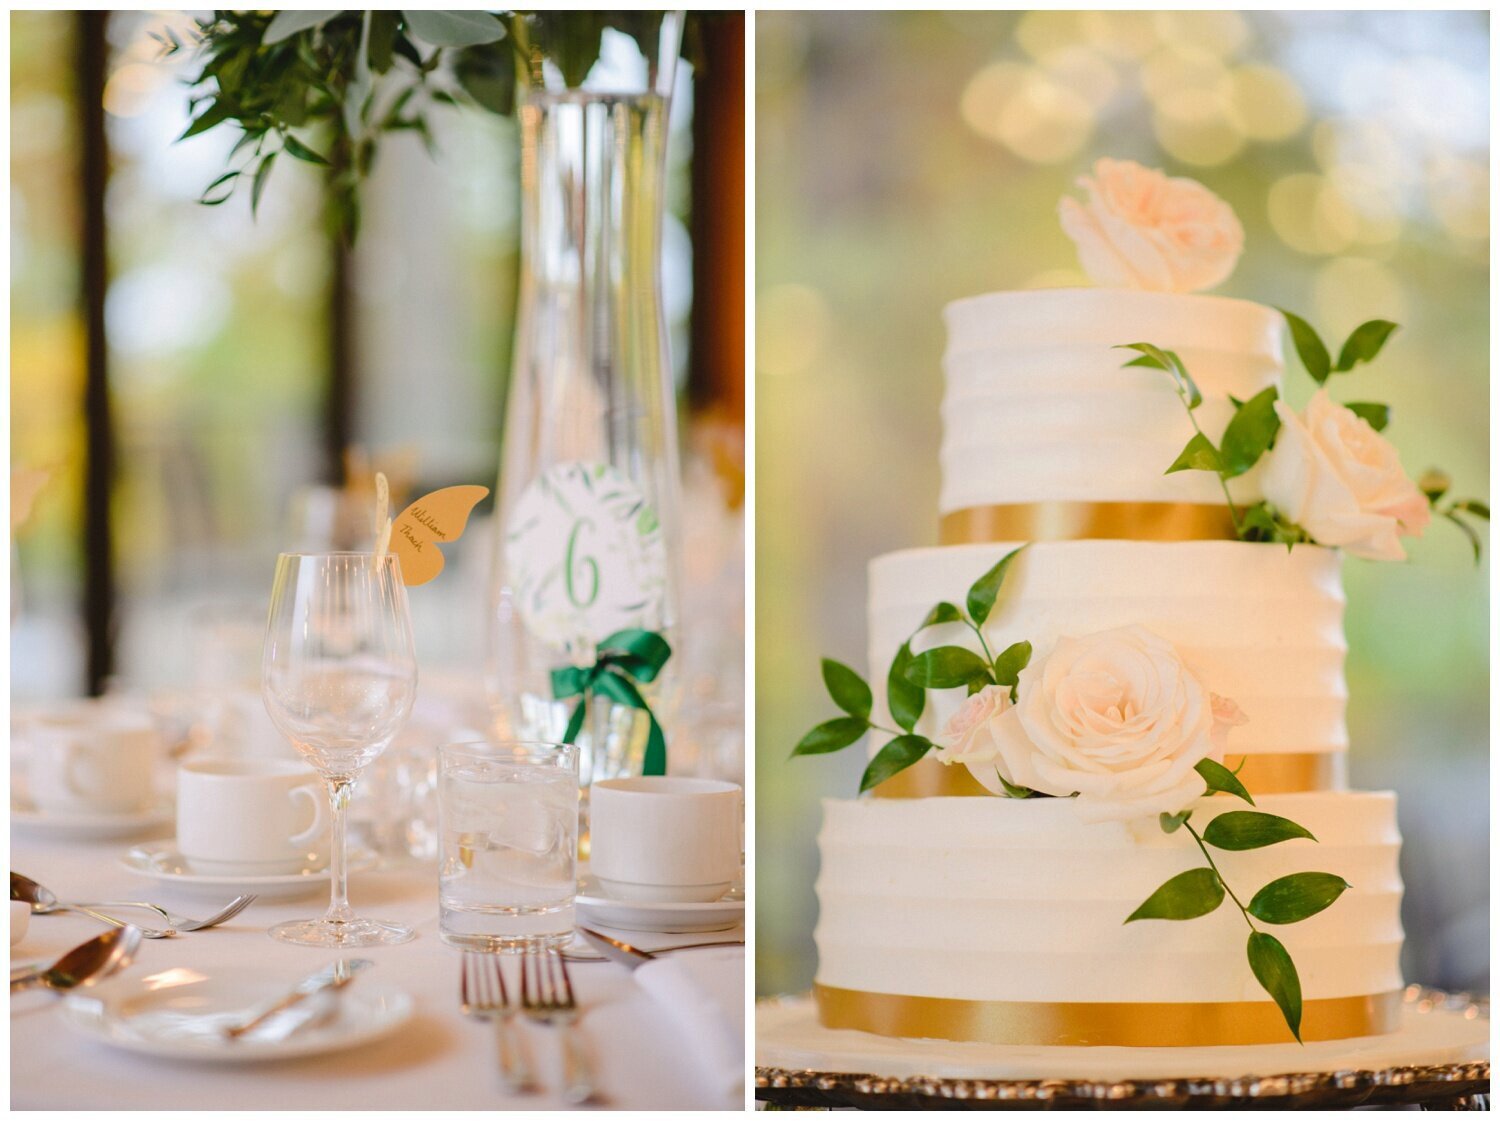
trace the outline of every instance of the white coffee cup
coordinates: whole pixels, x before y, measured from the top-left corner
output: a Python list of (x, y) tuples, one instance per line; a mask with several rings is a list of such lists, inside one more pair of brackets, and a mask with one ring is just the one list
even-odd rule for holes
[(25, 735), (30, 747), (27, 790), (30, 800), (42, 811), (57, 813), (123, 814), (139, 811), (151, 805), (153, 790), (153, 770), (160, 751), (160, 738), (149, 717), (92, 705), (69, 707), (37, 715), (26, 723)]
[(720, 899), (741, 873), (741, 789), (736, 784), (715, 780), (670, 776), (652, 776), (597, 781), (590, 787), (590, 871), (605, 893), (615, 898), (646, 902), (711, 902)]
[(186, 761), (178, 769), (177, 848), (195, 872), (210, 875), (252, 876), (294, 873), (328, 855), (330, 815), (326, 793), (317, 772), (298, 762), (256, 758), (208, 758)]

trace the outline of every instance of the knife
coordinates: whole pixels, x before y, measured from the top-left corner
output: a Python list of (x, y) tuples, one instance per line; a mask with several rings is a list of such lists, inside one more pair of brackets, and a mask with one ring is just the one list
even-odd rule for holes
[(351, 982), (356, 973), (374, 964), (370, 959), (345, 959), (336, 962), (301, 980), (284, 996), (248, 1019), (236, 1025), (224, 1027), (223, 1034), (230, 1039), (236, 1039), (264, 1023), (273, 1016), (295, 1005), (320, 992), (338, 990)]
[(625, 966), (633, 971), (656, 958), (655, 954), (645, 951), (593, 930), (579, 926), (578, 931), (597, 949), (606, 957)]

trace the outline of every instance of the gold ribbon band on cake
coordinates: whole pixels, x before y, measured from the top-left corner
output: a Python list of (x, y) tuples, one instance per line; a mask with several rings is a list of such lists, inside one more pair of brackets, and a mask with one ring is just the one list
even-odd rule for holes
[[(1293, 1042), (1280, 1010), (1272, 1001), (1185, 1003), (1155, 1002), (1086, 1003), (987, 1001), (872, 993), (817, 985), (813, 986), (821, 1024), (826, 1028), (858, 1030), (889, 1037), (928, 1038), (1007, 1045), (1172, 1047), (1269, 1044)], [(1371, 995), (1304, 1000), (1300, 1034), (1304, 1042), (1326, 1041), (1389, 1033), (1399, 1027), (1403, 993), (1396, 991)]]
[[(1224, 763), (1255, 794), (1301, 793), (1345, 789), (1345, 754), (1303, 752), (1225, 756)], [(874, 796), (886, 798), (912, 798), (978, 796), (993, 796), (962, 765), (946, 765), (929, 756), (874, 787)]]
[(970, 507), (942, 515), (938, 542), (945, 545), (1006, 541), (1057, 541), (1087, 539), (1116, 539), (1157, 542), (1171, 542), (1236, 539), (1233, 520), (1226, 506), (1185, 503), (1054, 501)]

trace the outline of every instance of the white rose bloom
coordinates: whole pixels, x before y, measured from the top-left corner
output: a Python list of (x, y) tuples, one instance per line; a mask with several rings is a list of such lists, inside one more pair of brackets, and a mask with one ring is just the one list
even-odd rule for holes
[(1267, 500), (1289, 520), (1302, 527), (1320, 545), (1342, 548), (1351, 555), (1378, 560), (1404, 560), (1405, 553), (1398, 539), (1402, 536), (1421, 536), (1431, 517), (1428, 500), (1404, 472), (1395, 448), (1363, 418), (1329, 398), (1325, 389), (1317, 390), (1300, 418), (1283, 400), (1274, 405), (1282, 423), (1263, 470), (1261, 487)]
[(1196, 180), (1170, 177), (1130, 161), (1098, 160), (1092, 177), (1084, 176), (1077, 181), (1089, 194), (1087, 204), (1068, 197), (1060, 201), (1059, 216), (1065, 233), (1075, 242), (1084, 271), (1099, 285), (1183, 293), (1209, 288), (1229, 277), (1243, 248), (1243, 229), (1230, 207)]
[(1002, 792), (996, 769), (1011, 783), (1058, 796), (1077, 794), (1077, 810), (1086, 821), (1127, 820), (1183, 810), (1205, 792), (1205, 782), (1193, 768), (1203, 758), (1223, 760), (1228, 728), (1245, 720), (1236, 704), (1208, 692), (1165, 640), (1140, 626), (1130, 626), (1083, 637), (1059, 639), (1049, 654), (1021, 674), (1018, 703), (991, 716), (985, 723), (996, 752), (991, 762), (979, 750), (963, 760), (987, 790)]
[(932, 756), (944, 763), (987, 764), (991, 770), (998, 753), (993, 730), (996, 720), (1012, 706), (1009, 687), (989, 685), (968, 698), (947, 722), (938, 739), (939, 746)]

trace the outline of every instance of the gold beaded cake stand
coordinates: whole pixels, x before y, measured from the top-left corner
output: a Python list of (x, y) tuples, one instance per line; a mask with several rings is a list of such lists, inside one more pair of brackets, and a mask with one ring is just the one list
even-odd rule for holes
[(1006, 1047), (927, 1040), (898, 1040), (819, 1027), (809, 997), (761, 1001), (757, 1008), (756, 1098), (774, 1108), (955, 1109), (1245, 1109), (1418, 1105), (1428, 1109), (1485, 1109), (1489, 1092), (1488, 1013), (1486, 1002), (1411, 985), (1405, 993), (1401, 1029), (1387, 1036), (1330, 1043), (1171, 1049)]

